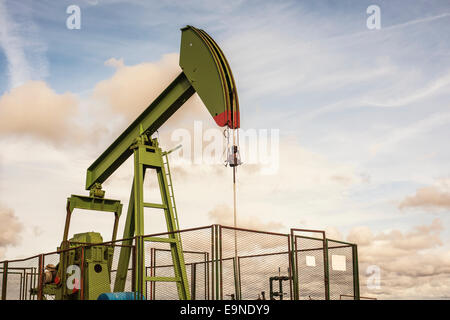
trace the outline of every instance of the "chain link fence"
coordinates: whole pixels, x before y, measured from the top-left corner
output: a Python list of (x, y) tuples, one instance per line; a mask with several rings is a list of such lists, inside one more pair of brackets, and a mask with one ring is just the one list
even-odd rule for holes
[(353, 268), (355, 267), (355, 263), (353, 255), (353, 245), (347, 243), (331, 240), (327, 240), (329, 266), (329, 277), (330, 299), (336, 300), (340, 300), (343, 296), (348, 298), (350, 296), (354, 297), (360, 293), (355, 292), (355, 276)]
[(37, 286), (39, 274), (38, 276), (39, 259), (37, 256), (29, 258), (5, 262), (1, 263), (0, 275), (2, 299), (9, 300), (37, 300), (37, 297), (34, 290)]
[[(245, 300), (272, 299), (276, 300), (359, 299), (359, 283), (356, 245), (326, 238), (323, 231), (292, 229), (290, 234), (276, 233), (215, 225), (178, 231), (175, 235), (180, 241), (191, 300), (210, 300), (231, 299)], [(27, 300), (44, 299), (48, 300), (59, 299), (91, 300), (106, 292), (137, 292), (136, 272), (137, 238), (96, 244), (70, 243), (70, 248), (25, 259), (0, 262), (0, 277), (1, 299)], [(143, 244), (143, 297), (148, 300), (170, 300), (179, 299), (179, 288), (176, 282), (168, 280), (175, 277), (173, 244), (156, 240), (169, 237), (171, 233), (160, 233), (141, 237)], [(130, 257), (120, 262), (121, 254)]]
[[(270, 282), (272, 277), (283, 276), (289, 278), (290, 269), (289, 262), (289, 235), (283, 234), (250, 230), (221, 226), (220, 230), (221, 242), (221, 259), (233, 259), (228, 265), (230, 269), (234, 266), (234, 260), (237, 261), (236, 275), (232, 277), (224, 273), (223, 275), (225, 284), (232, 281), (238, 285), (234, 292), (237, 299), (248, 300), (255, 300), (270, 296)], [(281, 297), (289, 299), (291, 298), (290, 282), (284, 283), (284, 293), (286, 294)], [(224, 286), (224, 289), (229, 289)]]
[(296, 280), (298, 288), (298, 298), (301, 300), (322, 300), (327, 299), (326, 270), (326, 263), (324, 243), (323, 239), (295, 235), (294, 245), (296, 268)]
[[(212, 292), (211, 283), (211, 277), (213, 270), (211, 258), (213, 254), (212, 238), (213, 234), (213, 226), (197, 228), (175, 232), (175, 236), (180, 238), (184, 263), (186, 267), (186, 274), (189, 284), (191, 299), (196, 300), (208, 300)], [(153, 241), (145, 241), (144, 247), (145, 263), (145, 276), (149, 278), (171, 278), (175, 277), (175, 271), (173, 261), (173, 254), (170, 243), (157, 242)], [(144, 297), (149, 300), (161, 299), (168, 300), (178, 299), (179, 297), (177, 286), (175, 282), (153, 280), (147, 280), (146, 283)], [(169, 233), (144, 236), (144, 239), (157, 238), (167, 238)]]

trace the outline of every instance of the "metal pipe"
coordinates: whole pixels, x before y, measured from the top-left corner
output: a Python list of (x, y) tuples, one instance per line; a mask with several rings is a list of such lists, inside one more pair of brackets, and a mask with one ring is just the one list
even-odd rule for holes
[(330, 300), (330, 290), (329, 271), (329, 262), (328, 255), (329, 257), (328, 248), (328, 239), (324, 238), (324, 269), (325, 275), (324, 279), (325, 289), (325, 298), (326, 300)]
[(39, 271), (38, 284), (38, 300), (43, 300), (43, 289), (44, 263), (44, 255), (42, 254), (43, 255), (39, 255), (39, 268), (38, 266)]
[(354, 299), (356, 300), (360, 300), (360, 296), (359, 277), (359, 271), (358, 260), (357, 245), (353, 245), (352, 247), (352, 251), (353, 273)]

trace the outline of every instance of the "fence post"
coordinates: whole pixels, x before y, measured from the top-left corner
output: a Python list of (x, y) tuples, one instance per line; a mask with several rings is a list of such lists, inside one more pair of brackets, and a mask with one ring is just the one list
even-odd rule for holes
[(291, 245), (290, 235), (287, 235), (288, 249), (288, 265), (289, 263), (288, 270), (289, 281), (290, 293), (290, 299), (293, 300), (293, 282), (292, 265), (291, 256), (292, 252)]
[(2, 300), (6, 300), (7, 288), (8, 263), (8, 261), (4, 261), (3, 266), (3, 276), (2, 285), (2, 289), (1, 294), (2, 292), (1, 299)]
[(294, 232), (291, 228), (290, 240), (291, 242), (291, 263), (293, 286), (293, 300), (299, 300), (299, 293), (298, 276), (297, 272), (298, 272), (296, 263), (297, 257), (297, 243), (295, 239)]
[(330, 290), (329, 271), (329, 266), (328, 255), (329, 257), (328, 250), (328, 240), (324, 235), (324, 270), (325, 294), (325, 298), (326, 300), (330, 300)]
[(211, 272), (211, 300), (214, 300), (214, 285), (215, 273), (214, 269), (215, 249), (215, 225), (212, 225), (211, 228)]
[(220, 284), (219, 265), (219, 243), (218, 245), (219, 240), (218, 237), (219, 239), (218, 225), (216, 225), (215, 232), (215, 264), (216, 278), (215, 285), (216, 289), (215, 296), (216, 300), (220, 300)]
[(237, 300), (242, 300), (242, 289), (241, 274), (241, 270), (240, 265), (241, 267), (240, 261), (240, 257), (238, 257), (237, 263), (238, 281), (238, 293)]
[(81, 263), (80, 261), (81, 267), (80, 278), (79, 282), (80, 288), (80, 300), (84, 300), (84, 290), (85, 282), (84, 284), (85, 272), (85, 248), (83, 245), (81, 248)]
[(218, 227), (218, 234), (219, 258), (219, 262), (220, 280), (220, 300), (223, 300), (223, 267), (222, 263), (223, 259), (222, 253), (222, 227), (220, 224)]
[(196, 267), (196, 263), (192, 263), (191, 266), (191, 300), (196, 300)]
[(132, 291), (133, 291), (135, 296), (135, 300), (137, 300), (136, 289), (136, 260), (137, 252), (136, 254), (137, 246), (136, 238), (133, 239), (135, 240), (134, 243), (135, 243), (131, 251), (132, 251), (132, 266), (131, 281), (132, 281), (131, 285)]
[(137, 269), (136, 267), (137, 273), (137, 292), (139, 296), (138, 300), (143, 300), (144, 292), (144, 285), (146, 285), (146, 283), (144, 277), (145, 258), (144, 243), (144, 237), (142, 236), (138, 236), (136, 237), (137, 249)]
[(233, 257), (232, 260), (233, 264), (234, 276), (234, 289), (235, 299), (238, 300), (239, 300), (239, 289), (238, 272), (238, 262), (236, 261), (236, 257)]
[(43, 282), (44, 260), (44, 256), (42, 253), (40, 256), (39, 254), (39, 258), (38, 277), (38, 293), (37, 300), (43, 300)]
[(360, 300), (360, 296), (359, 277), (359, 273), (358, 258), (357, 245), (355, 244), (353, 245), (352, 246), (352, 251), (353, 273), (354, 299), (356, 300)]

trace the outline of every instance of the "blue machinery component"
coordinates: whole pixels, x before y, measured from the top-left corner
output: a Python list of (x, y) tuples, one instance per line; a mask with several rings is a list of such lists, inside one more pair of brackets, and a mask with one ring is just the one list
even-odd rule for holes
[(142, 294), (140, 297), (138, 293), (130, 292), (114, 292), (112, 293), (102, 293), (102, 294), (98, 296), (97, 300), (145, 300), (144, 296)]

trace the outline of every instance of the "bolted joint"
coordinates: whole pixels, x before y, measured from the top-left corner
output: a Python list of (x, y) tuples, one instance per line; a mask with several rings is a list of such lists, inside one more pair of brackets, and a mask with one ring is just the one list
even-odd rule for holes
[(106, 191), (102, 190), (102, 187), (100, 183), (95, 183), (91, 189), (90, 190), (90, 197), (100, 198), (104, 198), (105, 194), (105, 192)]

